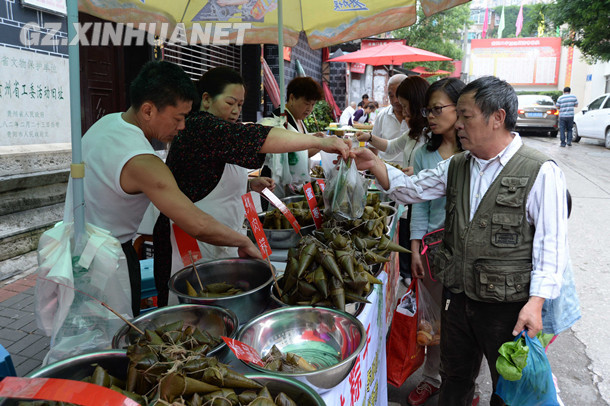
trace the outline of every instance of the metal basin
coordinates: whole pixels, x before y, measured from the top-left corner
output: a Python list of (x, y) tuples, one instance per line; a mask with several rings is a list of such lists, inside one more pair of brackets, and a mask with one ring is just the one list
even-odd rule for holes
[(272, 272), (266, 262), (260, 260), (236, 258), (232, 259), (223, 259), (206, 262), (199, 262), (195, 264), (199, 277), (204, 285), (212, 283), (226, 282), (242, 289), (243, 293), (225, 297), (211, 298), (196, 297), (187, 295), (186, 283), (187, 281), (198, 290), (199, 284), (193, 267), (187, 267), (179, 271), (171, 277), (168, 283), (170, 292), (178, 297), (179, 303), (200, 304), (218, 306), (231, 310), (236, 314), (240, 324), (244, 323), (265, 311), (269, 303), (269, 288), (273, 280)]
[[(185, 326), (192, 326), (206, 331), (214, 337), (226, 336), (232, 338), (234, 337), (239, 325), (238, 318), (233, 311), (216, 306), (193, 304), (182, 304), (157, 309), (140, 316), (131, 322), (142, 331), (149, 330), (154, 330), (161, 326), (181, 320), (183, 320)], [(125, 349), (130, 345), (135, 343), (142, 335), (126, 324), (115, 333), (112, 342), (112, 347), (118, 349)], [(217, 356), (220, 358), (228, 352), (228, 348), (224, 342), (211, 349), (207, 356)]]
[[(284, 249), (290, 248), (296, 246), (301, 237), (309, 234), (315, 230), (315, 224), (311, 224), (309, 225), (301, 225), (300, 234), (295, 231), (292, 227), (288, 229), (263, 229), (271, 248)], [(280, 199), (286, 204), (305, 200), (303, 195), (296, 195), (287, 197)], [(259, 213), (259, 219), (262, 224), (266, 214), (271, 211)], [(249, 237), (254, 241), (254, 238), (249, 225), (247, 231)]]
[(333, 388), (347, 377), (366, 341), (366, 332), (361, 322), (352, 315), (333, 309), (318, 307), (301, 306), (297, 307), (283, 307), (269, 311), (249, 321), (238, 333), (236, 339), (251, 346), (262, 356), (266, 355), (275, 344), (282, 352), (292, 352), (302, 356), (311, 363), (318, 367), (317, 371), (297, 373), (276, 372), (248, 363), (248, 366), (267, 374), (291, 377), (314, 387), (318, 393)]
[(326, 405), (322, 398), (309, 386), (297, 380), (282, 376), (263, 374), (245, 374), (245, 376), (258, 382), (266, 386), (274, 397), (280, 392), (283, 392), (291, 398), (298, 406), (326, 406)]
[[(27, 377), (34, 378), (58, 378), (76, 380), (80, 380), (92, 374), (95, 368), (94, 364), (98, 364), (107, 370), (109, 374), (121, 379), (126, 379), (129, 361), (125, 351), (103, 351), (100, 352), (82, 355), (64, 360), (30, 373)], [(311, 388), (299, 381), (286, 377), (257, 374), (246, 374), (245, 376), (267, 386), (274, 397), (280, 392), (284, 392), (289, 396), (300, 406), (325, 406), (324, 400)], [(11, 402), (10, 404), (17, 404), (18, 401)]]
[(387, 214), (386, 220), (386, 224), (389, 226), (391, 225), (393, 221), (397, 211), (395, 207), (390, 205), (386, 203), (381, 203), (380, 206)]

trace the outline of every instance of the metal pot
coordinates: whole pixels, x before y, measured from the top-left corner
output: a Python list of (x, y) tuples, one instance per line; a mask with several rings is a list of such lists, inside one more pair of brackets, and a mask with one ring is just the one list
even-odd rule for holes
[[(271, 248), (282, 249), (290, 248), (296, 246), (301, 237), (309, 234), (315, 230), (315, 224), (311, 224), (305, 226), (301, 225), (300, 234), (296, 232), (292, 227), (288, 229), (263, 229), (264, 232)], [(304, 195), (294, 195), (279, 199), (285, 204), (306, 200), (305, 199)], [(266, 214), (270, 212), (270, 211), (259, 213), (259, 219), (262, 225)], [(254, 242), (254, 237), (248, 224), (247, 234)]]
[[(94, 364), (98, 364), (107, 370), (109, 374), (121, 379), (126, 379), (129, 361), (125, 351), (103, 351), (95, 353), (81, 355), (61, 361), (30, 373), (27, 377), (34, 378), (58, 378), (76, 380), (80, 380), (92, 374), (95, 368)], [(274, 396), (283, 391), (289, 396), (300, 406), (325, 406), (324, 400), (311, 388), (296, 380), (285, 377), (256, 374), (246, 374), (245, 376), (266, 386)]]
[(268, 264), (262, 260), (234, 258), (232, 259), (223, 259), (206, 262), (199, 262), (195, 264), (199, 277), (204, 285), (212, 283), (226, 282), (242, 289), (243, 293), (225, 297), (211, 298), (196, 297), (187, 295), (186, 283), (187, 281), (198, 290), (199, 283), (192, 265), (179, 271), (171, 277), (168, 284), (170, 292), (178, 297), (180, 303), (212, 305), (232, 310), (237, 316), (240, 323), (244, 323), (267, 309), (269, 302), (269, 288), (274, 279)]
[[(140, 316), (131, 322), (142, 331), (149, 330), (154, 330), (161, 326), (181, 320), (183, 320), (185, 326), (193, 326), (206, 331), (214, 337), (226, 336), (232, 338), (235, 336), (239, 325), (238, 318), (233, 311), (216, 306), (193, 304), (182, 304), (178, 305), (160, 308), (152, 311)], [(129, 345), (134, 344), (141, 335), (127, 324), (126, 324), (115, 333), (112, 342), (112, 347), (118, 349), (126, 349)], [(206, 356), (217, 356), (221, 358), (229, 352), (228, 348), (224, 342), (211, 349)]]

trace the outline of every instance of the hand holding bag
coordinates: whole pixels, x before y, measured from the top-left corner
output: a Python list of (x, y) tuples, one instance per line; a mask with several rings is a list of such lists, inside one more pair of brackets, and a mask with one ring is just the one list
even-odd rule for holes
[[(496, 393), (508, 406), (559, 406), (550, 365), (542, 345), (537, 337), (530, 338), (525, 329), (511, 342), (505, 343), (500, 350), (500, 356), (495, 364), (500, 376), (496, 388)], [(518, 374), (519, 364), (516, 369), (509, 366), (521, 363), (525, 351), (527, 354), (527, 359), (519, 378)], [(517, 345), (516, 351), (511, 350), (513, 343), (517, 344), (519, 340), (523, 340), (522, 336), (525, 337), (525, 345)], [(513, 357), (517, 362), (512, 362)], [(503, 374), (503, 370), (509, 372)]]

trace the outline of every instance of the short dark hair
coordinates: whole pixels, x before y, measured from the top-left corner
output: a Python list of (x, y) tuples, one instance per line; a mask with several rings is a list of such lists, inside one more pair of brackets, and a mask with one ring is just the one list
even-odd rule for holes
[(244, 81), (239, 72), (231, 68), (225, 66), (221, 66), (210, 69), (201, 76), (197, 83), (197, 88), (200, 98), (206, 92), (213, 98), (223, 93), (226, 87), (233, 84), (236, 84), (244, 86)]
[(430, 85), (427, 81), (419, 76), (409, 76), (401, 82), (396, 91), (397, 96), (409, 101), (409, 113), (410, 117), (408, 121), (409, 129), (409, 136), (413, 139), (419, 139), (420, 135), (427, 124), (427, 120), (422, 116), (421, 111), (424, 106), (426, 92)]
[(303, 97), (309, 101), (315, 100), (316, 101), (323, 99), (323, 94), (321, 86), (313, 79), (310, 77), (297, 77), (290, 81), (287, 87), (287, 91), (286, 98), (288, 99), (292, 93), (296, 99)]
[(368, 108), (373, 110), (377, 109), (376, 108), (375, 102), (369, 102), (363, 107)]
[[(444, 78), (432, 83), (428, 89), (425, 98), (425, 106), (429, 106), (430, 99), (432, 94), (438, 91), (443, 92), (454, 104), (457, 103), (459, 97), (462, 90), (465, 86), (465, 83), (461, 80), (457, 78)], [(443, 136), (442, 134), (438, 134), (430, 133), (428, 141), (426, 145), (427, 150), (432, 152), (438, 150), (442, 142)], [(461, 143), (456, 133), (457, 142), (460, 152), (462, 149)]]
[(193, 82), (180, 66), (170, 62), (164, 61), (150, 61), (145, 64), (130, 85), (130, 103), (133, 108), (139, 109), (144, 102), (150, 101), (160, 110), (167, 106), (177, 106), (179, 101), (191, 101), (196, 103), (198, 99), (197, 92)]
[(369, 95), (367, 94), (363, 94), (362, 97), (363, 101), (365, 99), (369, 99)]
[(475, 103), (487, 120), (495, 112), (502, 109), (506, 112), (504, 124), (506, 130), (513, 131), (515, 127), (518, 114), (518, 99), (515, 90), (509, 83), (494, 76), (484, 76), (466, 85), (462, 91), (461, 96), (468, 93), (474, 92), (474, 97)]
[(563, 92), (569, 93), (571, 92), (571, 88), (569, 87), (564, 87)]

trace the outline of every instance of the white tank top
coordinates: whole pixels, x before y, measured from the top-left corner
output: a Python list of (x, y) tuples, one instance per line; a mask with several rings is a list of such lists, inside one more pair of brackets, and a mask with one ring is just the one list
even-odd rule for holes
[[(82, 140), (83, 160), (85, 164), (84, 192), (85, 208), (85, 221), (107, 230), (122, 243), (129, 241), (134, 237), (150, 201), (144, 193), (128, 194), (123, 191), (120, 185), (120, 177), (122, 169), (127, 162), (136, 155), (149, 154), (155, 155), (154, 150), (141, 129), (123, 120), (120, 113), (115, 113), (104, 116), (99, 120), (87, 131)], [(72, 179), (70, 178), (66, 199), (64, 218), (67, 220), (72, 218), (73, 199), (72, 188)]]

